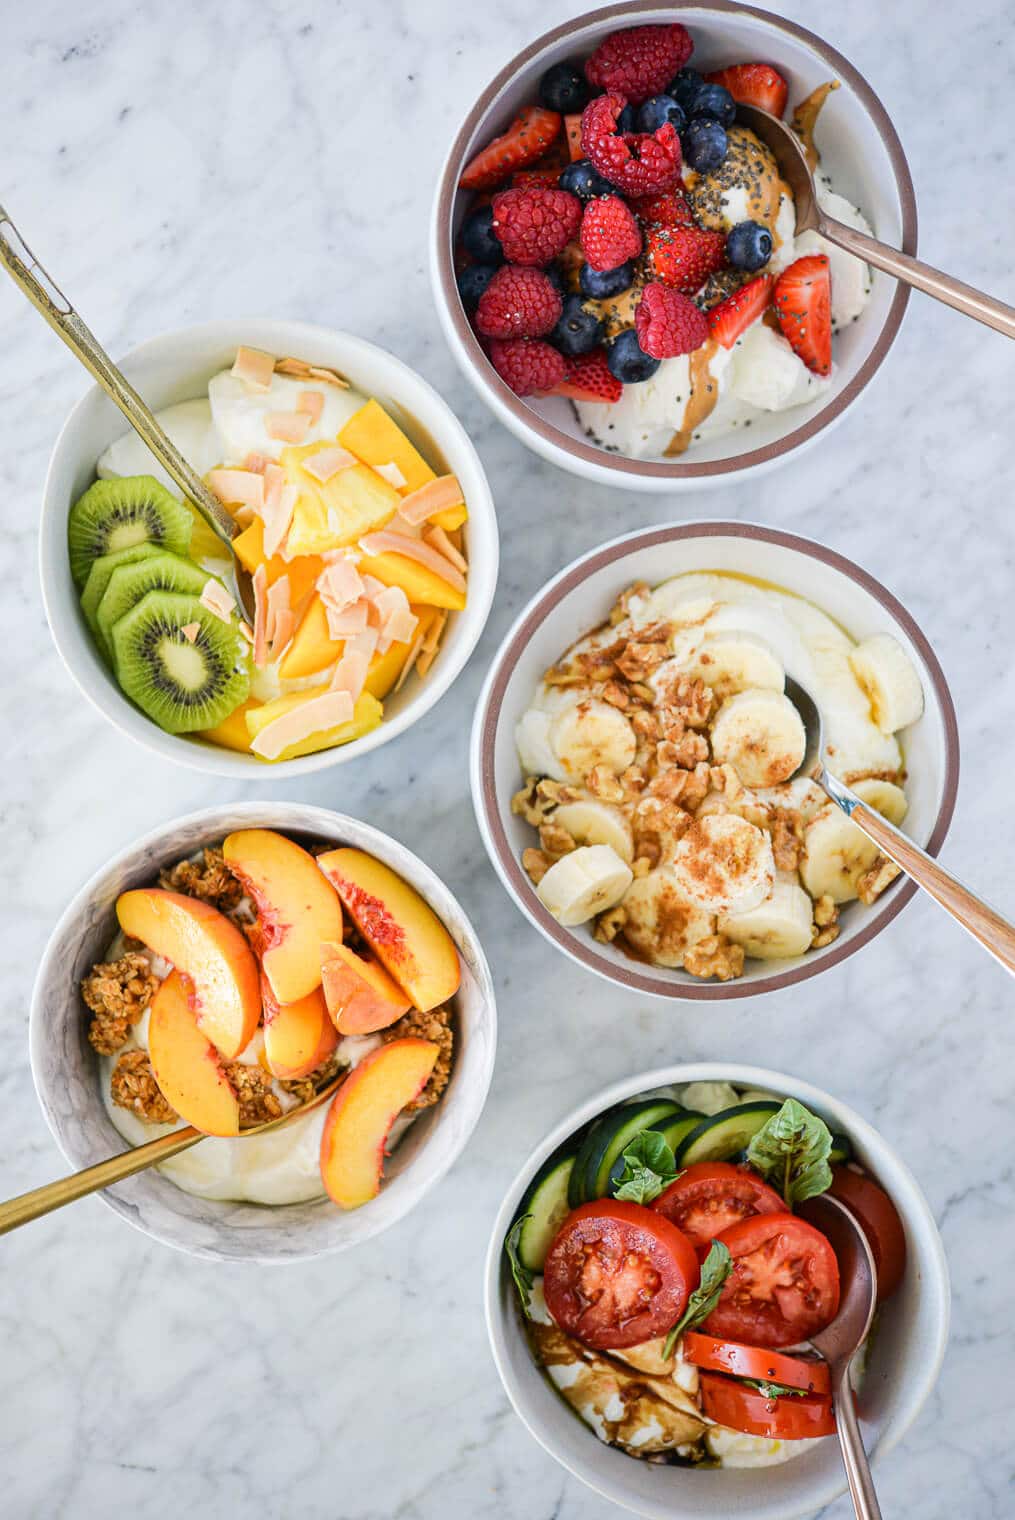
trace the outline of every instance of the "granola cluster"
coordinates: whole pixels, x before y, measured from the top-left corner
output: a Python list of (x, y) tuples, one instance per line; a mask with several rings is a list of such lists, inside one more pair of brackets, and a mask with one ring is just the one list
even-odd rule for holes
[(111, 1095), (115, 1104), (129, 1110), (146, 1123), (159, 1124), (173, 1124), (178, 1116), (163, 1095), (156, 1081), (147, 1052), (139, 1047), (121, 1053), (111, 1076)]
[(97, 963), (82, 981), (81, 989), (84, 1002), (93, 1014), (88, 1031), (89, 1041), (100, 1055), (113, 1055), (130, 1040), (133, 1025), (141, 1018), (159, 984), (145, 954), (128, 949), (117, 961)]
[(406, 1107), (408, 1112), (418, 1111), (435, 1105), (442, 1096), (450, 1077), (454, 1041), (451, 1010), (444, 1005), (424, 1013), (414, 1009), (388, 1028), (382, 1031), (382, 1040), (386, 1043), (400, 1038), (413, 1037), (426, 1040), (439, 1046), (439, 1051), (434, 1067), (425, 1087), (416, 1099)]
[(159, 881), (163, 888), (205, 901), (227, 916), (235, 912), (246, 895), (244, 887), (225, 862), (221, 847), (205, 847), (199, 860), (186, 859), (160, 872)]

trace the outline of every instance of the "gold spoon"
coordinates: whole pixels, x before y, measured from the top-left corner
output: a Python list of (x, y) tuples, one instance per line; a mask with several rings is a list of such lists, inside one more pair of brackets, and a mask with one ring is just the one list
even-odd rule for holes
[[(92, 1193), (165, 1161), (210, 1137), (190, 1125), (116, 1155), (70, 1175), (39, 1187), (0, 1204), (0, 1236)], [(294, 1119), (310, 1112), (331, 1098), (348, 1073), (342, 1071), (309, 1101), (276, 1118), (241, 1131), (236, 1138), (240, 1140), (281, 1128)]]
[(183, 495), (191, 501), (214, 532), (229, 547), (241, 602), (249, 620), (254, 621), (254, 596), (249, 574), (237, 559), (231, 543), (242, 528), (178, 451), (151, 411), (106, 352), (57, 285), (35, 257), (2, 205), (0, 205), (0, 260), (18, 286), (103, 389), (177, 485)]
[(813, 177), (798, 136), (782, 121), (760, 108), (737, 102), (737, 118), (770, 148), (781, 174), (793, 194), (796, 214), (796, 234), (811, 230), (864, 261), (1011, 338), (1015, 338), (1015, 309), (899, 250), (828, 216), (818, 204)]

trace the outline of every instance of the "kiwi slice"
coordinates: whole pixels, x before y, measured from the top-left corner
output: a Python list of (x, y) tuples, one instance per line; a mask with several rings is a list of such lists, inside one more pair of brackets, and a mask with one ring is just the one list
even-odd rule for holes
[(86, 582), (93, 561), (103, 556), (148, 542), (185, 556), (189, 547), (193, 520), (188, 510), (150, 475), (96, 481), (71, 508), (68, 521), (68, 541), (72, 574), (79, 587)]
[(81, 597), (82, 611), (89, 626), (97, 640), (101, 641), (96, 617), (97, 609), (114, 570), (121, 565), (131, 564), (161, 552), (154, 544), (144, 543), (131, 548), (117, 551), (93, 560)]
[(191, 561), (166, 551), (155, 551), (136, 563), (120, 566), (114, 569), (96, 612), (100, 640), (112, 654), (112, 629), (116, 622), (150, 591), (161, 590), (199, 597), (210, 576)]
[[(236, 620), (227, 623), (208, 610), (197, 597), (153, 589), (113, 624), (111, 635), (117, 677), (124, 692), (159, 726), (169, 733), (185, 733), (214, 727), (247, 698), (250, 683), (249, 648), (240, 634)], [(192, 642), (182, 630), (191, 625), (198, 625)]]

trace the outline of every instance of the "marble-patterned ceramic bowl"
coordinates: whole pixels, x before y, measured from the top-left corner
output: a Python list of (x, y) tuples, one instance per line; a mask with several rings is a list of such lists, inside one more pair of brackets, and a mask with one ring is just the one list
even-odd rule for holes
[(725, 1062), (680, 1064), (637, 1074), (611, 1086), (572, 1111), (536, 1146), (509, 1187), (493, 1227), (485, 1270), (485, 1310), (494, 1360), (513, 1407), (537, 1441), (568, 1470), (608, 1500), (653, 1520), (793, 1520), (830, 1503), (847, 1488), (837, 1440), (827, 1439), (790, 1462), (760, 1470), (689, 1469), (650, 1464), (602, 1443), (563, 1401), (531, 1355), (502, 1245), (526, 1190), (542, 1163), (573, 1133), (614, 1104), (661, 1087), (698, 1081), (723, 1081), (797, 1098), (851, 1140), (857, 1158), (874, 1174), (893, 1199), (906, 1231), (907, 1263), (902, 1284), (882, 1308), (860, 1396), (861, 1429), (868, 1452), (877, 1461), (904, 1437), (934, 1386), (946, 1348), (950, 1314), (950, 1286), (943, 1245), (930, 1208), (915, 1178), (892, 1148), (861, 1115), (825, 1091), (781, 1072)]
[(187, 1193), (153, 1169), (140, 1174), (99, 1195), (128, 1223), (167, 1245), (210, 1260), (270, 1263), (295, 1261), (346, 1250), (382, 1232), (414, 1208), (447, 1171), (464, 1148), (482, 1111), (493, 1071), (496, 1042), (496, 1007), (491, 975), (476, 933), (459, 903), (432, 871), (398, 841), (355, 819), (320, 808), (292, 803), (243, 803), (207, 809), (167, 823), (118, 854), (80, 890), (55, 927), (41, 962), (33, 995), (30, 1024), (30, 1053), (35, 1086), (48, 1124), (69, 1165), (80, 1170), (124, 1149), (124, 1142), (104, 1109), (97, 1058), (86, 1037), (87, 1013), (80, 996), (79, 980), (104, 953), (116, 931), (115, 900), (122, 891), (157, 881), (159, 869), (240, 828), (269, 827), (303, 841), (360, 847), (387, 864), (419, 891), (450, 931), (462, 960), (462, 983), (455, 1000), (456, 1041), (451, 1079), (439, 1104), (421, 1114), (387, 1163), (379, 1197), (356, 1211), (343, 1212), (327, 1198), (283, 1207), (208, 1201)]
[(685, 572), (716, 571), (752, 577), (806, 599), (830, 616), (856, 640), (887, 632), (901, 643), (922, 679), (925, 714), (901, 734), (907, 770), (907, 833), (933, 855), (941, 848), (952, 816), (958, 782), (959, 744), (955, 713), (945, 677), (929, 643), (908, 612), (886, 588), (853, 562), (809, 539), (754, 524), (722, 521), (658, 526), (617, 538), (568, 565), (539, 591), (519, 615), (494, 656), (477, 708), (472, 732), (471, 771), (473, 801), (484, 842), (505, 887), (526, 916), (551, 941), (574, 960), (623, 987), (667, 998), (705, 1000), (746, 997), (792, 985), (835, 965), (870, 941), (896, 917), (918, 888), (901, 877), (870, 907), (852, 901), (843, 911), (837, 940), (792, 961), (748, 960), (742, 977), (724, 983), (697, 979), (684, 972), (633, 960), (614, 945), (597, 943), (587, 926), (563, 928), (543, 906), (521, 865), (522, 850), (536, 842), (532, 828), (511, 811), (511, 798), (523, 782), (514, 731), (546, 669), (579, 637), (604, 621), (620, 593), (639, 580), (654, 585)]
[(478, 149), (503, 130), (522, 107), (536, 101), (539, 77), (553, 63), (585, 59), (607, 34), (621, 27), (681, 21), (694, 39), (693, 66), (705, 71), (748, 59), (769, 61), (788, 79), (792, 104), (832, 78), (841, 84), (824, 106), (816, 133), (823, 166), (837, 190), (862, 209), (881, 240), (912, 253), (916, 250), (917, 215), (913, 186), (903, 149), (888, 113), (863, 76), (824, 39), (782, 17), (732, 0), (661, 4), (636, 0), (579, 15), (543, 34), (510, 60), (472, 105), (452, 145), (438, 184), (431, 226), (431, 270), (438, 314), (456, 361), (488, 406), (527, 446), (559, 466), (597, 482), (646, 491), (692, 489), (767, 469), (813, 442), (853, 404), (881, 366), (897, 334), (908, 299), (907, 287), (875, 273), (871, 298), (861, 317), (835, 338), (835, 376), (830, 391), (807, 405), (754, 418), (750, 429), (695, 443), (686, 456), (674, 461), (636, 460), (604, 449), (583, 433), (570, 402), (562, 397), (520, 398), (503, 382), (484, 353), (461, 302), (455, 280), (454, 243), (472, 197), (457, 188), (461, 170)]
[(57, 439), (46, 480), (40, 529), (40, 567), (44, 604), (57, 650), (81, 691), (116, 728), (158, 755), (197, 770), (235, 780), (286, 779), (350, 761), (371, 752), (409, 728), (442, 698), (466, 663), (483, 631), (496, 587), (499, 551), (496, 514), (486, 474), (467, 433), (445, 401), (423, 378), (390, 353), (355, 336), (300, 322), (232, 317), (163, 334), (130, 351), (121, 362), (121, 369), (153, 410), (205, 395), (209, 378), (232, 363), (238, 346), (247, 344), (277, 355), (293, 355), (347, 375), (353, 385), (386, 406), (429, 458), (458, 476), (470, 510), (464, 532), (469, 564), (469, 589), (466, 609), (450, 615), (438, 658), (424, 681), (413, 679), (385, 700), (384, 721), (373, 731), (352, 743), (274, 764), (190, 736), (165, 733), (126, 697), (97, 648), (82, 613), (67, 554), (67, 519), (70, 505), (91, 484), (100, 455), (128, 429), (120, 412), (96, 385), (75, 406)]

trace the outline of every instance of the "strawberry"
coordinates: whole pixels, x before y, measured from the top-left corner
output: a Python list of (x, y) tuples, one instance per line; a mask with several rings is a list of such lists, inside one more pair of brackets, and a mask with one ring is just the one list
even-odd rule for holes
[(477, 190), (493, 188), (509, 177), (512, 172), (530, 165), (541, 157), (560, 132), (562, 118), (559, 113), (534, 106), (525, 109), (515, 118), (505, 133), (493, 140), (470, 161), (461, 175), (459, 183), (462, 188)]
[(552, 330), (561, 314), (562, 302), (560, 294), (548, 276), (541, 270), (506, 264), (497, 270), (478, 300), (474, 323), (480, 333), (490, 338), (539, 337)]
[(711, 335), (721, 346), (728, 349), (732, 348), (740, 335), (766, 310), (769, 304), (773, 279), (771, 275), (763, 274), (741, 286), (712, 308), (708, 315), (708, 324)]
[(586, 354), (569, 359), (566, 377), (554, 389), (554, 393), (587, 402), (613, 403), (620, 399), (623, 389), (622, 383), (611, 373), (607, 361), (605, 350), (600, 347)]
[(667, 25), (645, 25), (616, 31), (608, 35), (597, 47), (585, 64), (585, 75), (590, 84), (603, 90), (620, 92), (636, 105), (665, 90), (668, 83), (692, 54), (693, 44), (687, 30), (678, 23)]
[(626, 196), (645, 196), (657, 194), (672, 187), (679, 178), (682, 160), (680, 140), (671, 124), (667, 121), (652, 134), (618, 133), (617, 122), (627, 102), (622, 94), (608, 93), (592, 100), (583, 112), (581, 143), (583, 152), (597, 170)]
[(610, 195), (591, 199), (585, 206), (580, 231), (580, 242), (587, 264), (596, 271), (609, 271), (639, 255), (642, 248), (642, 237), (637, 221), (629, 208), (619, 196)]
[(805, 365), (817, 374), (826, 375), (831, 371), (831, 323), (829, 262), (825, 255), (809, 255), (795, 261), (776, 280), (773, 302), (782, 332)]
[(506, 341), (493, 340), (490, 345), (490, 358), (499, 375), (514, 392), (521, 396), (552, 391), (565, 379), (566, 363), (563, 356), (547, 342), (531, 338), (516, 338)]
[(739, 102), (757, 107), (781, 118), (786, 107), (788, 92), (787, 82), (771, 65), (760, 63), (742, 63), (703, 75), (707, 82), (721, 85)]
[(630, 202), (631, 208), (643, 223), (670, 227), (696, 225), (684, 192), (679, 189), (673, 189), (658, 195), (633, 198)]
[(507, 260), (511, 263), (530, 266), (546, 265), (560, 253), (577, 234), (582, 217), (582, 204), (576, 196), (556, 188), (532, 186), (522, 189), (511, 189), (497, 194), (493, 200), (493, 232), (500, 242)]
[(638, 341), (644, 352), (654, 359), (668, 358), (691, 352), (701, 346), (709, 336), (709, 324), (705, 316), (688, 297), (661, 284), (650, 284), (645, 287), (635, 313), (635, 324)]
[(570, 160), (575, 161), (580, 160), (583, 156), (581, 141), (581, 131), (582, 113), (577, 112), (568, 114), (564, 118), (565, 130)]
[(560, 170), (557, 168), (544, 167), (518, 171), (512, 175), (510, 182), (510, 189), (522, 189), (537, 186), (545, 188), (557, 188)]
[(685, 294), (691, 294), (697, 291), (712, 273), (723, 265), (725, 258), (725, 239), (722, 233), (710, 231), (694, 227), (653, 227), (647, 232), (646, 245), (649, 263), (657, 280)]

